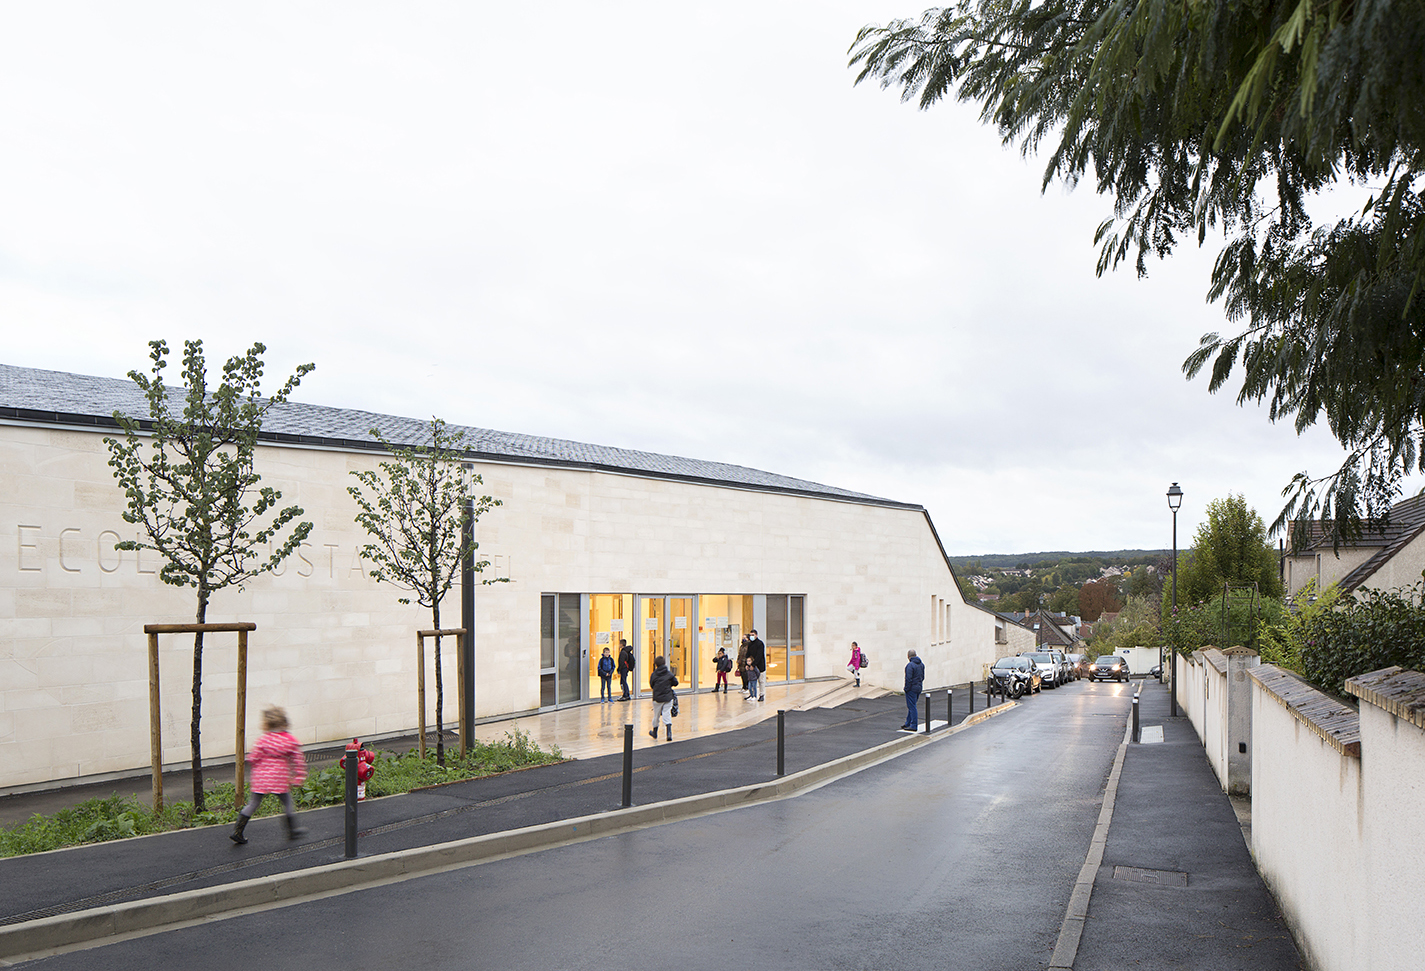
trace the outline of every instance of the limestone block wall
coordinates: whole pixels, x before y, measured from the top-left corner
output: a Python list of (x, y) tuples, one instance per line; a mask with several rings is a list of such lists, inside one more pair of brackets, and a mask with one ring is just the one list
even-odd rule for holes
[[(971, 680), (995, 657), (994, 616), (964, 602), (924, 511), (566, 468), (480, 463), (486, 491), (504, 501), (478, 525), (481, 556), (494, 562), (486, 576), (509, 581), (476, 588), (474, 631), (476, 718), (537, 709), (542, 593), (797, 594), (805, 596), (806, 677), (836, 676), (852, 639), (871, 653), (868, 683), (899, 689), (907, 649), (914, 648), (925, 658), (929, 686)], [(0, 432), (0, 789), (144, 768), (148, 762), (148, 691), (144, 623), (190, 622), (196, 609), (192, 590), (163, 586), (152, 554), (117, 553), (113, 542), (132, 536), (99, 432), (9, 423)], [(256, 468), (315, 524), (309, 540), (277, 573), (214, 596), (207, 620), (256, 622), (250, 642), (248, 733), (266, 703), (286, 706), (298, 737), (309, 742), (410, 731), (416, 724), (414, 631), (430, 626), (429, 611), (397, 603), (401, 591), (367, 578), (358, 552), (368, 537), (355, 523), (349, 471), (376, 467), (377, 455), (315, 447), (259, 448)], [(234, 635), (208, 635), (205, 649), (203, 745), (207, 757), (232, 756), (235, 677)], [(172, 634), (163, 638), (161, 658), (165, 763), (187, 760), (192, 641)], [(455, 718), (454, 642), (446, 641), (447, 723)], [(458, 589), (443, 603), (442, 626), (460, 626)], [(427, 658), (428, 722), (434, 724), (433, 659)]]

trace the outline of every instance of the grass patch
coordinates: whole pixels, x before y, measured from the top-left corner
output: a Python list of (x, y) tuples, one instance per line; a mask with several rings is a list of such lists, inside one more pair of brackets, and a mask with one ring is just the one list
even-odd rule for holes
[[(90, 799), (47, 816), (35, 813), (28, 821), (0, 830), (0, 858), (180, 829), (235, 822), (233, 783), (211, 783), (204, 794), (208, 810), (197, 814), (191, 801), (170, 802), (157, 814), (133, 798), (116, 795)], [(517, 730), (498, 741), (473, 745), (462, 760), (456, 752), (447, 751), (445, 768), (436, 764), (433, 748), (423, 760), (415, 749), (399, 755), (376, 751), (375, 772), (367, 785), (367, 798), (398, 794), (434, 785), (483, 777), (519, 768), (563, 761), (563, 756), (557, 746), (546, 752), (525, 733)], [(311, 773), (304, 785), (292, 791), (299, 810), (344, 803), (345, 770), (336, 765)], [(277, 798), (266, 797), (255, 815), (272, 815), (282, 811)]]

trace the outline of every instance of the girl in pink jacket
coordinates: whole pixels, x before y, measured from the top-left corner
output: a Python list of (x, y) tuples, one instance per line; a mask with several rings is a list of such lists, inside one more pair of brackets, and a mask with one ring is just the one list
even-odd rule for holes
[(288, 721), (284, 709), (274, 706), (263, 711), (264, 734), (257, 740), (246, 758), (251, 767), (249, 801), (239, 812), (231, 838), (235, 843), (244, 844), (248, 841), (243, 834), (249, 820), (267, 794), (276, 794), (283, 806), (288, 839), (296, 839), (305, 834), (305, 830), (298, 828), (290, 788), (301, 785), (305, 778), (305, 762), (300, 743), (287, 731)]

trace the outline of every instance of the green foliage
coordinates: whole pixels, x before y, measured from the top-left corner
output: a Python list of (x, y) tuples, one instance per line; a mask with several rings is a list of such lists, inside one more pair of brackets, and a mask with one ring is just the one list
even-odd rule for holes
[[(279, 543), (279, 533), (304, 513), (300, 506), (278, 507), (282, 492), (263, 486), (253, 464), (256, 447), (266, 412), (286, 400), (314, 364), (302, 365), (270, 399), (259, 396), (265, 346), (256, 342), (244, 355), (228, 358), (220, 385), (210, 392), (201, 341), (184, 341), (182, 412), (177, 414), (162, 375), (169, 351), (165, 340), (150, 341), (151, 378), (135, 370), (128, 374), (148, 399), (149, 415), (144, 421), (117, 411), (112, 415), (125, 434), (122, 441), (105, 437), (115, 477), (127, 500), (124, 520), (141, 528), (139, 539), (116, 542), (115, 550), (153, 550), (163, 559), (158, 575), (165, 584), (196, 588), (196, 623), (204, 623), (211, 594), (273, 570), (307, 538), (312, 524), (298, 521)], [(201, 783), (201, 684), (203, 633), (194, 636), (193, 701), (190, 725), (194, 804), (201, 810), (205, 799)], [(265, 560), (259, 551), (269, 546)]]
[(1160, 596), (1163, 584), (1162, 572), (1158, 571), (1151, 572), (1144, 566), (1139, 566), (1132, 571), (1127, 586), (1127, 592), (1130, 598), (1135, 597), (1148, 597), (1156, 600)]
[(1164, 642), (1180, 653), (1188, 653), (1210, 645), (1222, 649), (1238, 645), (1259, 649), (1258, 637), (1263, 629), (1284, 624), (1287, 611), (1281, 600), (1259, 596), (1248, 590), (1233, 589), (1229, 594), (1220, 594), (1215, 598), (1182, 605), (1167, 611), (1161, 627)]
[(1336, 608), (1318, 611), (1304, 624), (1302, 632), (1301, 669), (1306, 678), (1321, 689), (1338, 695), (1344, 693), (1344, 680), (1358, 675), (1396, 665), (1412, 670), (1425, 671), (1425, 608), (1422, 604), (1422, 581), (1398, 591), (1356, 590), (1354, 599), (1347, 599)]
[(1191, 556), (1178, 567), (1178, 601), (1190, 603), (1208, 600), (1221, 594), (1224, 583), (1239, 585), (1257, 584), (1260, 595), (1278, 598), (1282, 592), (1276, 551), (1267, 543), (1265, 525), (1255, 510), (1249, 507), (1242, 495), (1230, 495), (1208, 503), (1204, 520), (1198, 527)]
[(1334, 583), (1318, 594), (1314, 577), (1293, 599), (1293, 607), (1274, 620), (1261, 620), (1258, 630), (1257, 645), (1262, 661), (1304, 674), (1303, 653), (1306, 642), (1306, 631), (1319, 615), (1332, 609), (1341, 595), (1340, 588)]
[[(236, 818), (233, 783), (211, 783), (205, 791), (212, 810), (198, 810), (189, 802), (172, 803), (156, 814), (132, 797), (94, 798), (47, 816), (38, 814), (22, 824), (0, 829), (0, 858), (197, 826), (231, 824)], [(443, 767), (430, 754), (423, 761), (415, 750), (399, 756), (376, 751), (376, 770), (368, 785), (368, 796), (394, 795), (427, 786), (482, 777), (520, 768), (562, 761), (564, 757), (557, 746), (546, 752), (525, 733), (516, 729), (495, 742), (479, 743), (468, 749), (466, 758), (450, 758)], [(335, 766), (311, 774), (303, 785), (293, 791), (294, 802), (303, 809), (342, 804), (345, 798), (345, 770)], [(267, 816), (282, 812), (279, 800), (271, 795), (262, 801), (255, 816)]]
[[(370, 432), (395, 458), (379, 463), (380, 472), (365, 470), (350, 472), (361, 484), (347, 488), (360, 510), (355, 518), (374, 540), (362, 548), (362, 556), (371, 566), (369, 576), (413, 593), (418, 603), (431, 609), (433, 629), (440, 630), (440, 603), (480, 544), (474, 540), (474, 524), (492, 508), (503, 504), (489, 495), (476, 496), (474, 487), (483, 484), (482, 477), (465, 466), (461, 450), (464, 434), (448, 432), (444, 420), (434, 417), (429, 425), (430, 442), (417, 446), (394, 446), (375, 428)], [(444, 762), (443, 721), (443, 683), (439, 636), (435, 648), (437, 760)], [(479, 575), (491, 562), (487, 560), (472, 562), (471, 571)], [(486, 583), (504, 582), (507, 578), (481, 580)], [(398, 598), (400, 603), (410, 603), (410, 598)]]
[(277, 393), (266, 399), (260, 397), (264, 344), (254, 344), (245, 355), (232, 357), (224, 364), (222, 383), (210, 393), (201, 341), (185, 341), (182, 378), (184, 386), (182, 415), (175, 415), (162, 375), (169, 350), (164, 340), (150, 341), (152, 379), (135, 370), (128, 374), (148, 398), (149, 416), (143, 421), (116, 411), (113, 416), (124, 432), (123, 441), (105, 438), (111, 465), (127, 500), (124, 521), (141, 526), (143, 538), (115, 543), (116, 550), (153, 550), (164, 559), (158, 575), (166, 584), (196, 588), (202, 604), (209, 593), (242, 583), (279, 565), (308, 536), (312, 524), (300, 523), (262, 560), (258, 549), (272, 542), (281, 530), (304, 513), (299, 506), (276, 509), (282, 493), (270, 487), (260, 487), (253, 457), (265, 415), (273, 406), (284, 402), (314, 365), (301, 365)]
[(1069, 583), (1058, 588), (1049, 598), (1048, 607), (1051, 612), (1073, 615), (1077, 613), (1079, 608), (1079, 590)]
[(1091, 643), (1091, 651), (1094, 655), (1114, 653), (1120, 648), (1140, 646), (1155, 646), (1162, 642), (1159, 626), (1159, 612), (1157, 604), (1145, 597), (1131, 597), (1114, 621), (1096, 625)]
[[(1166, 258), (1182, 240), (1225, 233), (1207, 293), (1244, 327), (1235, 337), (1207, 334), (1183, 366), (1190, 377), (1207, 367), (1214, 393), (1241, 367), (1240, 401), (1268, 402), (1270, 420), (1292, 420), (1298, 432), (1323, 419), (1349, 453), (1338, 471), (1321, 479), (1299, 473), (1274, 527), (1319, 516), (1338, 539), (1359, 535), (1363, 516), (1384, 516), (1405, 474), (1425, 468), (1425, 453), (1416, 446), (1425, 416), (1425, 382), (1418, 380), (1425, 353), (1425, 202), (1419, 184), (1425, 168), (1425, 9), (1418, 0), (1263, 0), (1249, 4), (1215, 0), (1047, 0), (1037, 3), (961, 0), (953, 6), (861, 30), (852, 47), (851, 65), (925, 108), (950, 95), (980, 105), (981, 117), (1026, 152), (1049, 148), (1044, 184), (1090, 178), (1113, 203), (1114, 216), (1099, 227), (1099, 273), (1130, 259), (1142, 275), (1149, 257)], [(1358, 213), (1318, 226), (1309, 211), (1315, 198), (1347, 182), (1371, 186), (1371, 197)]]

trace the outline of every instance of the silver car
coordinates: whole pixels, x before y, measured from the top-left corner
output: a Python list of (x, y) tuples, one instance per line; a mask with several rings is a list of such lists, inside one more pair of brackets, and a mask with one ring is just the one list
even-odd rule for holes
[(1020, 655), (1034, 661), (1042, 677), (1042, 682), (1044, 687), (1054, 688), (1063, 683), (1063, 669), (1053, 652), (1047, 651), (1029, 652)]

